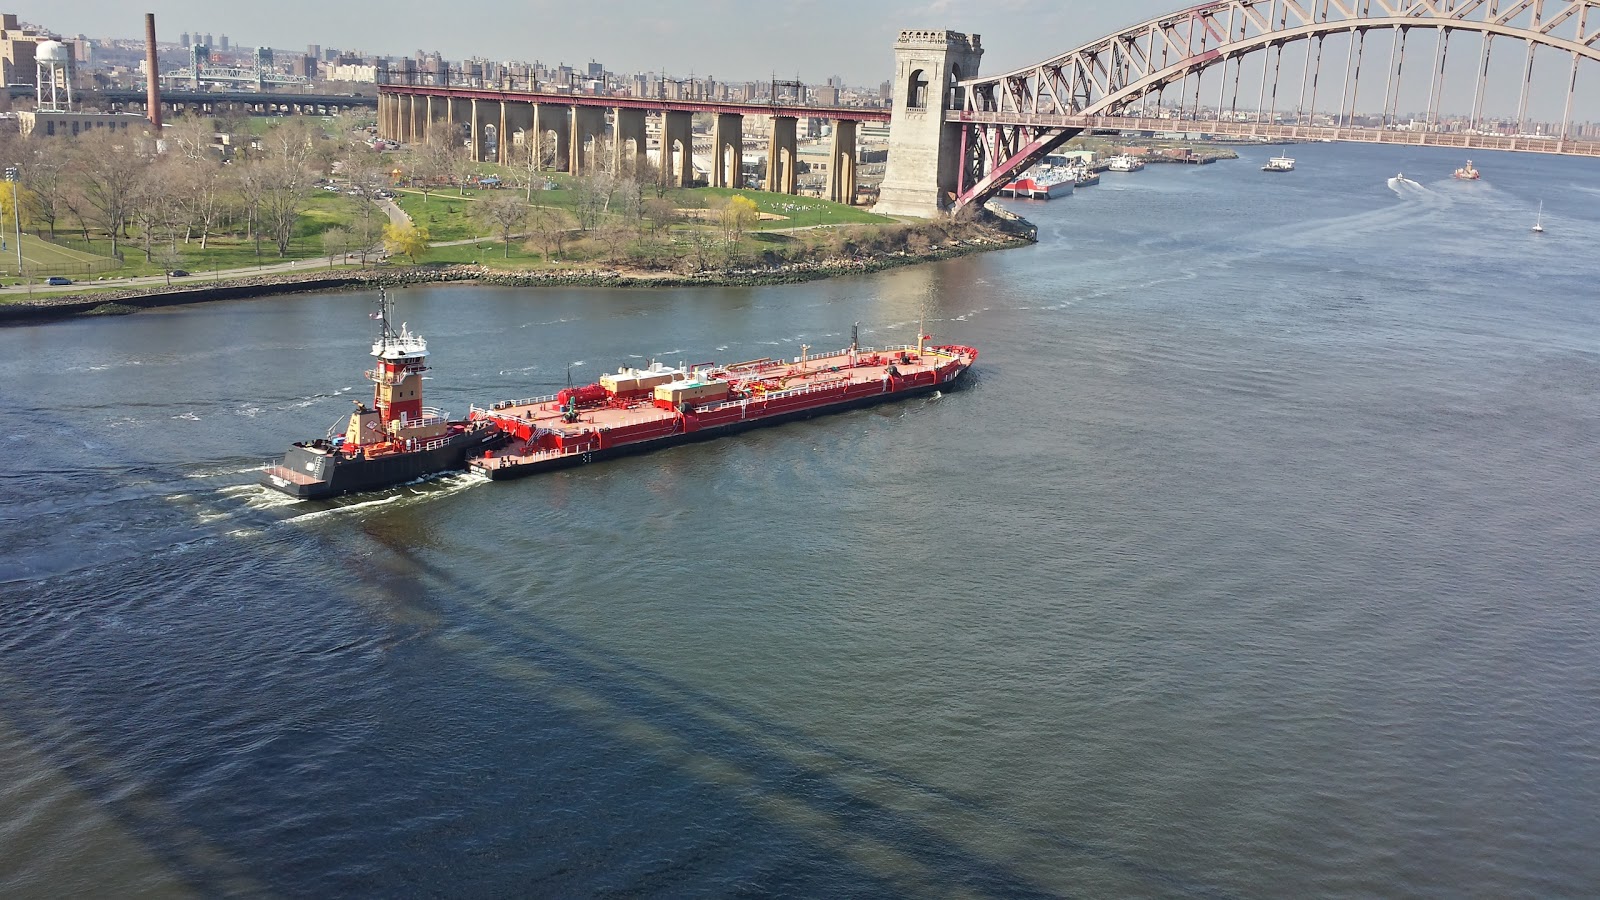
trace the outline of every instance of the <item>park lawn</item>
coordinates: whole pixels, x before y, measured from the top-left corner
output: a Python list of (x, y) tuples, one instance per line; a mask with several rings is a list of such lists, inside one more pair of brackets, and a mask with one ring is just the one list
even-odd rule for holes
[(819, 198), (745, 189), (719, 188), (676, 189), (668, 194), (683, 208), (697, 208), (711, 205), (711, 198), (724, 198), (738, 195), (753, 200), (761, 213), (782, 216), (779, 220), (763, 219), (759, 227), (765, 230), (851, 224), (887, 224), (895, 220), (859, 208)]
[[(119, 268), (119, 262), (113, 258), (50, 242), (34, 235), (24, 234), (22, 238), (21, 251), (23, 271), (36, 275), (58, 275), (104, 274)], [(5, 248), (0, 253), (0, 271), (16, 274), (17, 270), (17, 252), (16, 235), (10, 233), (4, 238)]]
[(480, 264), (493, 269), (520, 270), (540, 268), (546, 266), (541, 252), (527, 250), (522, 239), (513, 236), (510, 246), (509, 258), (505, 256), (505, 247), (500, 241), (485, 238), (474, 243), (429, 248), (422, 258), (421, 262), (440, 264)]
[(397, 190), (395, 201), (417, 226), (427, 228), (430, 241), (435, 243), (469, 239), (482, 236), (485, 229), (472, 220), (471, 215), (478, 191), (468, 190), (464, 196), (456, 188), (446, 188), (431, 193), (426, 199), (413, 189)]

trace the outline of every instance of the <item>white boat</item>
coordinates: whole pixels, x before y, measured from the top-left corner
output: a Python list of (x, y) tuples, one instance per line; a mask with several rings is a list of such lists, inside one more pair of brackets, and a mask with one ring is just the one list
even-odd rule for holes
[(1123, 172), (1133, 172), (1144, 168), (1145, 162), (1127, 154), (1121, 154), (1110, 159), (1107, 166), (1110, 171)]
[(1075, 190), (1075, 178), (1068, 168), (1042, 164), (1032, 168), (1022, 177), (1007, 183), (999, 192), (1001, 196), (1028, 199), (1047, 200), (1069, 195)]
[(1543, 204), (1541, 199), (1539, 206), (1538, 212), (1536, 215), (1536, 221), (1532, 228), (1532, 232), (1542, 234), (1545, 230), (1542, 225), (1542, 208)]
[(1276, 156), (1269, 159), (1268, 163), (1262, 167), (1262, 171), (1273, 172), (1285, 172), (1292, 171), (1295, 166), (1295, 159), (1284, 156)]

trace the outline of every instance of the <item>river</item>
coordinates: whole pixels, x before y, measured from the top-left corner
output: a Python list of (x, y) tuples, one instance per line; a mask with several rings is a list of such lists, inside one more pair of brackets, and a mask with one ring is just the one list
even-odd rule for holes
[[(918, 327), (982, 351), (967, 389), (511, 483), (457, 476), (330, 504), (294, 504), (254, 486), (252, 470), (292, 439), (319, 435), (363, 398), (371, 295), (289, 296), (0, 330), (0, 488), (0, 895), (8, 896), (1156, 896), (1585, 896), (1600, 883), (1600, 648), (1596, 448), (1600, 446), (1600, 324), (1592, 249), (1600, 239), (1600, 171), (1588, 160), (1478, 153), (1481, 183), (1454, 182), (1455, 154), (1419, 148), (1305, 145), (1293, 174), (1261, 173), (1269, 148), (1209, 167), (1153, 166), (1047, 204), (1015, 204), (1041, 231), (1038, 246), (808, 285), (690, 290), (406, 288), (398, 312), (431, 343), (428, 403), (452, 409), (547, 392), (627, 363), (745, 359), (843, 347), (856, 321), (867, 344), (912, 341)], [(1546, 234), (1530, 233), (1540, 199)]]

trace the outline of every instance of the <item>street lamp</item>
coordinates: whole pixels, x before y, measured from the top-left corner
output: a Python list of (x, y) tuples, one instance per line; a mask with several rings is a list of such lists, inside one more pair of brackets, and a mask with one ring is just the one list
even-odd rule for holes
[(14, 215), (15, 234), (18, 266), (18, 278), (23, 277), (23, 257), (20, 227), (20, 174), (17, 166), (7, 166), (4, 173), (5, 180), (13, 184), (12, 193), (12, 203)]

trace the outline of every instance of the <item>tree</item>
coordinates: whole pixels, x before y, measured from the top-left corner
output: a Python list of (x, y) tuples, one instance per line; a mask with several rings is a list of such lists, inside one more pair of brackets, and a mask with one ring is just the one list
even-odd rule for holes
[(57, 221), (67, 213), (70, 183), (64, 174), (64, 161), (57, 153), (34, 150), (21, 167), (21, 177), (26, 189), (22, 195), (24, 202), (24, 222), (31, 222), (38, 228), (48, 228), (51, 238), (55, 239)]
[(180, 158), (192, 162), (205, 161), (220, 162), (220, 154), (213, 149), (216, 129), (214, 120), (207, 116), (181, 116), (165, 127), (162, 135), (167, 144), (169, 156)]
[(9, 229), (14, 221), (20, 220), (25, 228), (30, 222), (30, 215), (37, 202), (34, 193), (21, 184), (14, 182), (0, 181), (0, 224)]
[(375, 198), (379, 192), (389, 185), (389, 174), (365, 152), (362, 146), (346, 158), (341, 167), (342, 172), (359, 194), (351, 198), (352, 221), (353, 227), (352, 248), (358, 248), (364, 264), (368, 252), (375, 244), (379, 236), (380, 214), (384, 211)]
[(235, 181), (246, 216), (247, 233), (255, 243), (255, 256), (261, 257), (261, 229), (262, 210), (266, 189), (267, 174), (264, 161), (259, 158), (252, 157), (235, 169)]
[(522, 133), (522, 145), (516, 148), (516, 158), (518, 165), (518, 180), (525, 191), (525, 196), (528, 202), (532, 202), (533, 191), (548, 181), (543, 172), (554, 167), (556, 143), (530, 130), (526, 130)]
[(349, 253), (353, 240), (353, 236), (349, 229), (335, 227), (325, 231), (322, 236), (323, 247), (329, 259), (330, 270), (334, 265), (334, 257), (339, 256), (345, 256)]
[(526, 223), (529, 216), (529, 207), (524, 201), (517, 198), (514, 193), (498, 192), (493, 196), (479, 200), (473, 211), (473, 216), (484, 226), (499, 233), (504, 244), (504, 257), (509, 258), (509, 242), (513, 233)]
[(606, 248), (608, 261), (614, 263), (620, 259), (622, 249), (637, 233), (632, 223), (616, 220), (612, 220), (607, 222), (598, 229), (596, 235), (601, 244)]
[(169, 156), (143, 169), (134, 195), (130, 218), (140, 229), (146, 262), (154, 262), (153, 245), (158, 231), (166, 231), (170, 237), (173, 233), (175, 221), (181, 217), (176, 202), (179, 192), (173, 188), (179, 162)]
[(412, 146), (407, 163), (407, 170), (414, 187), (421, 192), (426, 203), (438, 180), (449, 175), (452, 143), (443, 126), (431, 130), (427, 139)]
[(755, 201), (743, 195), (738, 195), (730, 198), (727, 209), (732, 217), (736, 238), (742, 238), (744, 232), (759, 222), (760, 218), (759, 208)]
[(456, 184), (460, 196), (465, 196), (465, 188), (478, 176), (478, 165), (472, 158), (472, 148), (464, 145), (452, 147), (448, 158), (448, 171), (451, 178)]
[(258, 164), (261, 178), (261, 217), (272, 235), (280, 257), (286, 257), (302, 211), (311, 194), (313, 177), (304, 159), (291, 154), (274, 156)]
[(678, 215), (676, 205), (669, 200), (660, 197), (647, 199), (642, 205), (642, 216), (650, 224), (652, 233), (655, 234), (675, 221)]
[(558, 208), (535, 206), (530, 209), (529, 215), (530, 229), (533, 241), (541, 248), (545, 262), (549, 262), (552, 256), (552, 250), (557, 256), (563, 252), (568, 226), (566, 213)]
[(614, 175), (604, 172), (599, 172), (594, 174), (577, 177), (573, 182), (575, 204), (574, 208), (578, 218), (579, 227), (586, 231), (594, 229), (602, 216), (608, 214), (617, 191), (619, 182)]
[(385, 248), (391, 255), (403, 255), (408, 257), (415, 265), (428, 248), (429, 237), (428, 228), (409, 222), (398, 224), (391, 223), (385, 226), (383, 239)]
[(229, 200), (231, 180), (219, 160), (210, 155), (192, 158), (181, 158), (175, 161), (176, 169), (171, 179), (175, 192), (175, 200), (181, 212), (185, 231), (186, 244), (198, 230), (201, 250), (205, 250), (211, 235), (226, 212)]
[(84, 203), (80, 210), (106, 233), (111, 243), (111, 255), (116, 256), (118, 242), (123, 236), (133, 212), (143, 170), (149, 163), (141, 134), (104, 129), (80, 135), (73, 145), (71, 169), (77, 192)]

